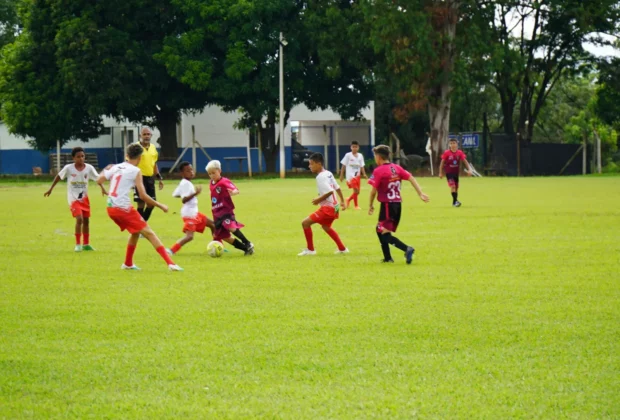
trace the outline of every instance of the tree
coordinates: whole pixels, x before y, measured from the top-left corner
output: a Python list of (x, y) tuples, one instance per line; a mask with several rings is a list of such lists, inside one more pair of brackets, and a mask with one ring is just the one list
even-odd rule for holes
[[(284, 32), (287, 43), (284, 56), (285, 93), (284, 97), (285, 123), (293, 106), (303, 103), (311, 109), (331, 107), (347, 117), (355, 117), (367, 105), (371, 96), (368, 83), (357, 69), (325, 47), (331, 35), (323, 30), (326, 21), (332, 18), (339, 20), (343, 17), (336, 12), (347, 3), (284, 1), (259, 0), (251, 2), (230, 0), (214, 5), (176, 0), (176, 4), (182, 12), (183, 28), (179, 36), (167, 37), (165, 49), (158, 57), (167, 67), (171, 75), (198, 91), (204, 92), (226, 111), (242, 111), (242, 117), (238, 123), (239, 128), (260, 129), (262, 146), (268, 171), (275, 171), (279, 140), (274, 135), (279, 113), (279, 89), (278, 85), (279, 65), (279, 33)], [(330, 6), (320, 10), (319, 5)]]
[[(620, 58), (613, 58), (608, 60), (604, 60), (599, 63), (598, 87), (597, 94), (597, 99), (595, 107), (595, 112), (600, 119), (607, 124), (615, 127), (620, 132)], [(618, 145), (620, 148), (620, 136), (618, 139)]]
[[(84, 98), (76, 95), (64, 85), (57, 66), (55, 56), (54, 37), (58, 28), (51, 22), (49, 9), (33, 9), (25, 8), (20, 15), (25, 29), (13, 43), (5, 46), (2, 51), (2, 62), (0, 66), (0, 101), (2, 105), (2, 117), (12, 133), (20, 136), (34, 138), (33, 145), (37, 150), (46, 151), (56, 146), (57, 140), (63, 144), (71, 139), (76, 138), (86, 141), (99, 135), (102, 126), (100, 117), (91, 117), (85, 110)], [(9, 34), (4, 40), (12, 38)]]
[(484, 1), (492, 6), (485, 10), (486, 18), (478, 21), (480, 29), (487, 41), (488, 48), (482, 57), (491, 61), (495, 74), (493, 85), (500, 95), (504, 119), (504, 131), (508, 134), (518, 133), (526, 144), (531, 141), (535, 125), (545, 102), (561, 77), (579, 72), (581, 66), (591, 66), (591, 56), (582, 48), (585, 40), (601, 43), (605, 42), (595, 33), (617, 33), (619, 5), (616, 0), (601, 0), (586, 2), (578, 0), (541, 0), (530, 2), (514, 0)]

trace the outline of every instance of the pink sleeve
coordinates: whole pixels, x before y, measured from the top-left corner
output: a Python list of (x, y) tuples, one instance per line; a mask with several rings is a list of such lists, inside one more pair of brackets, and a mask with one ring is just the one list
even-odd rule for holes
[(409, 180), (412, 176), (413, 175), (403, 168), (399, 166), (398, 167), (398, 173), (402, 180)]
[(237, 189), (237, 188), (230, 180), (226, 179), (225, 183), (225, 187), (229, 189)]
[(377, 177), (379, 174), (378, 168), (376, 168), (370, 176), (368, 180), (368, 184), (376, 188), (379, 183), (379, 179)]
[(460, 150), (459, 151), (460, 157), (461, 159), (465, 159), (466, 161), (467, 157), (466, 154)]
[(447, 160), (449, 152), (447, 149), (441, 156), (442, 161), (443, 160)]

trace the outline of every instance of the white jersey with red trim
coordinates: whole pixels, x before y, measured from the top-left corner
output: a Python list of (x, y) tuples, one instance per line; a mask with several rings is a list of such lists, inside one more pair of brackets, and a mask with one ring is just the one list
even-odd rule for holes
[(338, 203), (335, 195), (335, 191), (340, 189), (340, 188), (333, 175), (329, 170), (324, 170), (318, 174), (316, 178), (319, 196), (321, 196), (331, 191), (333, 193), (320, 203), (320, 206), (336, 207)]
[(128, 208), (132, 206), (129, 196), (136, 183), (136, 178), (140, 172), (139, 168), (129, 163), (125, 162), (126, 163), (117, 164), (109, 169), (104, 171), (104, 175), (106, 179), (110, 180), (110, 186), (108, 196), (108, 207), (124, 208)]
[(89, 164), (85, 164), (85, 167), (81, 170), (76, 169), (74, 163), (64, 166), (63, 169), (58, 173), (59, 179), (67, 179), (67, 192), (68, 202), (70, 206), (74, 201), (78, 201), (88, 196), (88, 179), (96, 181), (99, 175), (93, 166)]

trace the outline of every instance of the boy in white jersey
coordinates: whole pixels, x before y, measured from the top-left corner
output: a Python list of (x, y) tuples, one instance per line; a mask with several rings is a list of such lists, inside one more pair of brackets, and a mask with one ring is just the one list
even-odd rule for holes
[(179, 170), (183, 178), (173, 193), (173, 197), (177, 197), (181, 198), (183, 205), (180, 212), (184, 222), (183, 231), (186, 235), (176, 242), (167, 252), (171, 255), (176, 254), (181, 248), (185, 244), (193, 240), (195, 232), (203, 233), (206, 227), (209, 227), (213, 236), (215, 226), (212, 220), (209, 219), (203, 214), (198, 211), (198, 196), (202, 190), (202, 186), (194, 187), (191, 181), (196, 175), (192, 166), (189, 162), (184, 161), (179, 166)]
[[(67, 179), (67, 189), (68, 201), (72, 215), (76, 219), (75, 232), (76, 243), (74, 251), (78, 252), (83, 251), (94, 251), (94, 248), (90, 245), (89, 220), (91, 215), (88, 194), (88, 180), (96, 181), (99, 175), (92, 165), (85, 163), (85, 153), (83, 148), (79, 147), (74, 147), (71, 152), (74, 162), (65, 166), (56, 176), (49, 190), (44, 193), (45, 198), (49, 196), (58, 182), (66, 177)], [(105, 189), (101, 185), (102, 195), (106, 194)], [(81, 239), (83, 235), (83, 246)]]
[(110, 218), (120, 227), (121, 231), (126, 230), (131, 234), (127, 245), (125, 261), (120, 269), (135, 270), (140, 270), (133, 262), (133, 257), (140, 235), (146, 237), (166, 263), (171, 271), (182, 271), (182, 269), (171, 260), (159, 238), (151, 229), (131, 203), (129, 196), (130, 191), (135, 187), (139, 196), (148, 206), (160, 208), (163, 212), (168, 212), (168, 207), (152, 199), (145, 190), (140, 170), (137, 166), (140, 161), (143, 151), (142, 145), (132, 144), (126, 148), (126, 162), (114, 165), (108, 165), (96, 182), (101, 186), (106, 180), (110, 180), (110, 190), (108, 196), (107, 212)]
[[(339, 209), (346, 210), (346, 205), (341, 190), (334, 177), (330, 171), (324, 169), (323, 165), (324, 159), (321, 153), (315, 153), (310, 156), (309, 167), (313, 173), (318, 174), (316, 178), (319, 196), (311, 201), (313, 205), (320, 205), (319, 210), (313, 213), (302, 221), (302, 225), (307, 244), (307, 248), (297, 255), (299, 256), (316, 255), (313, 243), (313, 235), (311, 226), (316, 223), (320, 224), (325, 232), (334, 240), (338, 247), (335, 253), (340, 254), (348, 253), (349, 251), (344, 245), (335, 230), (331, 228), (332, 223), (339, 217)], [(335, 192), (339, 196), (341, 203), (340, 205), (335, 196)]]
[(361, 209), (358, 205), (358, 196), (360, 192), (361, 184), (361, 177), (362, 175), (367, 179), (364, 166), (365, 165), (363, 155), (357, 151), (359, 151), (359, 144), (356, 140), (351, 143), (351, 151), (346, 154), (341, 161), (340, 181), (343, 181), (343, 177), (346, 169), (346, 179), (348, 188), (353, 189), (353, 193), (347, 200), (347, 206), (349, 206), (351, 200), (353, 199), (356, 211)]

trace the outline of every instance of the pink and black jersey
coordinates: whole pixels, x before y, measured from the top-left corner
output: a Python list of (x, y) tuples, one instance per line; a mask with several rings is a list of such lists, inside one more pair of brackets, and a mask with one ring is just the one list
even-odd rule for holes
[(452, 174), (459, 175), (460, 163), (462, 160), (466, 160), (466, 155), (460, 150), (453, 152), (448, 149), (442, 154), (441, 158), (444, 162), (444, 168), (446, 174)]
[(210, 182), (210, 187), (212, 207), (212, 211), (214, 220), (227, 215), (233, 215), (235, 207), (233, 203), (232, 198), (228, 190), (234, 190), (238, 188), (228, 179), (222, 176), (217, 182), (213, 181)]
[(379, 202), (385, 203), (394, 202), (401, 202), (402, 200), (400, 193), (401, 183), (402, 180), (409, 180), (412, 175), (400, 166), (390, 162), (377, 167), (374, 171), (368, 182), (372, 186), (377, 190), (378, 194), (377, 198)]

